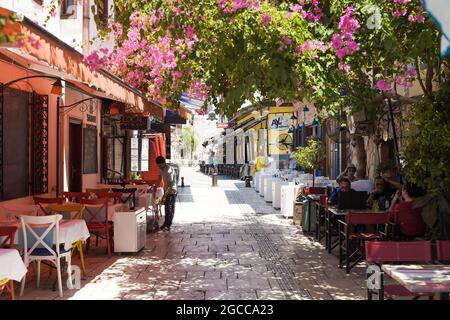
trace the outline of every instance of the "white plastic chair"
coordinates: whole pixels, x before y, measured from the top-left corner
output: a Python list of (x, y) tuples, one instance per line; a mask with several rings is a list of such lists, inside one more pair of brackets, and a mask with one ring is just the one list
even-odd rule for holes
[[(37, 287), (39, 287), (40, 281), (40, 261), (47, 260), (53, 263), (57, 269), (59, 292), (60, 297), (63, 297), (61, 270), (61, 264), (60, 259), (65, 257), (68, 267), (68, 274), (69, 282), (72, 283), (71, 254), (71, 249), (64, 250), (64, 245), (60, 244), (59, 235), (59, 222), (62, 218), (62, 215), (58, 214), (57, 215), (39, 216), (21, 216), (24, 252), (24, 263), (28, 269), (30, 262), (37, 261)], [(26, 276), (23, 277), (20, 295), (22, 297), (25, 286)]]

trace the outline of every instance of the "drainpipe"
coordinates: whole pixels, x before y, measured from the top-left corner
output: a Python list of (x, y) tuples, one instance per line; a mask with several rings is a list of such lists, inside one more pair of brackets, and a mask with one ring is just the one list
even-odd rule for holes
[(303, 147), (305, 147), (305, 123), (303, 120), (302, 126), (301, 141), (302, 148)]
[[(320, 122), (318, 126), (318, 132), (320, 142), (323, 147), (323, 138), (322, 129), (322, 125)], [(318, 177), (319, 176), (323, 176), (323, 163), (321, 162), (320, 166), (316, 173)]]
[(335, 143), (335, 177), (338, 177), (340, 173), (340, 148), (338, 140)]
[(60, 98), (58, 95), (56, 105), (56, 141), (56, 192), (56, 197), (58, 198), (60, 194), (60, 145), (61, 141), (60, 132)]
[(91, 2), (87, 0), (83, 0), (83, 15), (82, 30), (82, 34), (83, 54), (86, 55), (90, 53), (90, 43), (89, 45), (90, 36), (89, 32), (90, 26), (90, 8), (89, 3)]

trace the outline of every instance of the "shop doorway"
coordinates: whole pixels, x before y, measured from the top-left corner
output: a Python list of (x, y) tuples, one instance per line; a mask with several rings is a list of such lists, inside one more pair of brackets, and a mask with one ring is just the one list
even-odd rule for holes
[(80, 120), (70, 119), (69, 124), (69, 191), (76, 192), (82, 192), (82, 123)]

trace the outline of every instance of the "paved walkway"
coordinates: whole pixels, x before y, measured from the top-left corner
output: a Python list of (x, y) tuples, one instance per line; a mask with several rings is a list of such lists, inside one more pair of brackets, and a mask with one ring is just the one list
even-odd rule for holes
[[(292, 220), (285, 219), (256, 193), (253, 188), (245, 188), (243, 182), (219, 177), (219, 187), (210, 188), (211, 178), (191, 168), (182, 168), (181, 173), (187, 186), (179, 191), (174, 222), (171, 232), (158, 232), (148, 236), (146, 248), (135, 256), (114, 256), (111, 260), (93, 256), (88, 259), (89, 273), (80, 290), (65, 290), (65, 299), (248, 299), (365, 299), (364, 269), (356, 267), (349, 276), (337, 267), (338, 259), (324, 250), (323, 246), (304, 236), (299, 228), (292, 225)], [(42, 289), (31, 289), (36, 298), (55, 299), (57, 293), (49, 291), (47, 296), (43, 297)], [(26, 292), (23, 298), (30, 297)]]

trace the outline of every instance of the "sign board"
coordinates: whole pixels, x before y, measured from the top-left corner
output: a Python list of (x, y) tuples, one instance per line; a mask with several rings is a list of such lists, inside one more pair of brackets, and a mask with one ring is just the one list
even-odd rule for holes
[(138, 138), (131, 138), (130, 149), (131, 147), (131, 160), (130, 158), (131, 171), (135, 172), (139, 171), (139, 142)]
[(229, 123), (217, 123), (216, 126), (217, 124), (217, 128), (229, 128)]
[(96, 117), (95, 115), (87, 114), (86, 116), (86, 120), (89, 122), (97, 123), (96, 122)]
[(270, 122), (270, 128), (273, 130), (279, 130), (277, 131), (285, 130), (289, 128), (291, 124), (291, 120), (290, 117), (284, 116), (276, 116), (272, 118)]
[(131, 138), (130, 143), (130, 159), (131, 171), (136, 172), (142, 172), (149, 171), (149, 138)]
[(149, 171), (149, 139), (147, 138), (142, 138), (141, 143), (141, 166), (140, 171), (142, 172)]
[(145, 117), (140, 114), (124, 114), (121, 119), (120, 124), (120, 128), (123, 130), (148, 130), (148, 117)]

